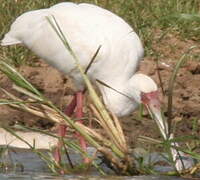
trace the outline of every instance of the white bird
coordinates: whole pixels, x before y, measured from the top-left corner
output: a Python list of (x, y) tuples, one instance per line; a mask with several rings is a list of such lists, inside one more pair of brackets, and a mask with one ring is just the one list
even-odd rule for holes
[[(129, 114), (136, 109), (139, 104), (144, 103), (155, 116), (157, 120), (162, 122), (160, 107), (160, 103), (158, 97), (158, 89), (156, 83), (149, 77), (143, 74), (135, 74), (138, 65), (143, 56), (143, 49), (142, 44), (138, 36), (128, 24), (124, 20), (113, 13), (100, 7), (86, 3), (78, 4), (66, 2), (55, 5), (47, 9), (36, 10), (27, 12), (18, 17), (11, 26), (10, 31), (6, 34), (1, 42), (2, 46), (17, 44), (23, 44), (48, 63), (65, 74), (71, 76), (74, 80), (77, 90), (78, 97), (81, 99), (81, 94), (85, 87), (84, 80), (77, 69), (73, 58), (69, 51), (67, 51), (63, 44), (47, 20), (48, 16), (51, 20), (54, 16), (74, 52), (80, 61), (80, 65), (85, 69), (100, 45), (101, 47), (97, 56), (88, 71), (88, 76), (93, 82), (97, 79), (107, 84), (121, 93), (121, 94), (101, 84), (97, 83), (103, 98), (104, 102), (108, 109), (118, 116), (124, 116)], [(68, 115), (72, 113), (76, 105), (81, 104), (81, 100), (76, 102), (79, 98), (75, 98), (70, 105)]]

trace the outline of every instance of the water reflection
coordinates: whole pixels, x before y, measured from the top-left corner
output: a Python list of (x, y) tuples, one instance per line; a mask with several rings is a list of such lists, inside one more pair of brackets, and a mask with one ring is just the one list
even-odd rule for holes
[[(105, 177), (99, 176), (99, 172), (94, 169), (88, 176), (88, 174), (80, 176), (76, 175), (55, 176), (51, 173), (50, 172), (47, 166), (44, 161), (39, 158), (38, 155), (29, 151), (17, 150), (13, 151), (12, 151), (6, 156), (2, 160), (7, 163), (8, 167), (0, 175), (0, 180), (54, 180), (61, 180), (65, 179), (70, 180), (81, 180), (85, 179), (90, 180), (97, 180), (102, 179), (113, 180), (181, 180), (182, 178), (173, 177), (157, 176), (141, 176), (133, 177), (107, 176)], [(72, 158), (77, 164), (80, 160), (80, 156), (76, 154), (72, 154)], [(108, 173), (109, 169), (108, 168), (104, 170), (106, 170)]]

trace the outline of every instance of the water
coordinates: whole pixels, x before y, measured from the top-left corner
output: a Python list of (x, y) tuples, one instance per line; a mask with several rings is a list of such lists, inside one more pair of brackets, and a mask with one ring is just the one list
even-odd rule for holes
[(0, 174), (0, 179), (3, 180), (66, 180), (101, 180), (123, 180), (182, 180), (184, 179), (175, 177), (157, 176), (142, 176), (132, 177), (128, 177), (122, 176), (124, 177), (112, 176), (103, 177), (97, 176), (76, 176), (72, 175), (58, 176), (48, 175), (35, 173), (32, 174)]
[[(52, 174), (49, 170), (47, 166), (36, 154), (26, 150), (25, 151), (21, 150), (15, 149), (15, 151), (10, 152), (10, 155), (5, 157), (3, 160), (6, 164), (7, 162), (8, 167), (5, 171), (5, 172), (0, 174), (0, 180), (54, 180), (84, 180), (82, 179), (93, 180), (105, 179), (109, 180), (113, 179), (120, 180), (182, 180), (182, 178), (175, 177), (159, 176), (134, 176), (129, 177), (121, 176), (106, 176), (104, 177), (99, 175), (98, 171), (94, 169), (91, 174), (79, 175), (74, 175), (56, 176)], [(80, 158), (81, 157), (76, 154), (70, 154), (74, 162), (78, 163)], [(104, 167), (107, 172), (112, 171), (105, 167)], [(15, 166), (12, 165), (14, 164)]]

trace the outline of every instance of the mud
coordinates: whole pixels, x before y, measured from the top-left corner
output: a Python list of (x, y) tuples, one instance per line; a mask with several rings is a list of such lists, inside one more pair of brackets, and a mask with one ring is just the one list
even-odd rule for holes
[[(194, 123), (199, 126), (200, 122), (200, 72), (199, 49), (195, 48), (187, 58), (187, 60), (179, 70), (174, 88), (173, 101), (173, 122), (176, 122), (176, 135), (190, 135), (193, 131)], [(161, 76), (164, 92), (164, 96), (160, 92), (163, 103), (164, 111), (166, 111), (167, 107), (168, 83), (175, 65), (182, 55), (192, 46), (197, 45), (197, 42), (190, 40), (183, 40), (173, 35), (169, 34), (159, 40), (161, 32), (158, 32), (153, 45), (153, 54), (146, 55), (140, 66), (140, 71), (150, 76), (158, 83), (159, 87), (161, 86), (158, 76), (158, 70)], [(42, 61), (38, 59), (34, 64), (34, 66), (30, 66), (26, 65), (19, 68), (18, 69), (25, 77), (47, 97), (60, 108), (63, 109), (70, 100), (74, 91), (74, 87), (70, 79), (51, 67), (50, 67)], [(141, 135), (149, 136), (155, 138), (159, 138), (160, 135), (154, 121), (150, 119), (149, 115), (145, 113), (142, 119), (138, 119), (138, 112), (135, 112), (128, 117), (122, 118), (121, 123), (122, 121), (123, 128), (131, 145), (134, 146), (138, 143), (137, 138)], [(53, 130), (55, 125), (54, 123), (28, 113), (24, 112), (5, 106), (1, 106), (0, 111), (0, 117), (1, 123), (8, 124), (12, 126), (18, 123), (21, 124), (26, 124), (27, 126)], [(12, 84), (4, 75), (0, 74), (0, 86), (13, 93)], [(4, 98), (6, 96), (0, 91), (0, 98)], [(24, 95), (18, 93), (17, 95), (22, 98), (25, 98)], [(194, 133), (199, 133), (199, 128), (197, 127)], [(88, 109), (84, 108), (87, 115)], [(158, 59), (158, 66), (155, 64)], [(94, 123), (94, 128), (98, 128)], [(166, 117), (167, 113), (165, 113)], [(87, 96), (86, 101), (87, 103)]]

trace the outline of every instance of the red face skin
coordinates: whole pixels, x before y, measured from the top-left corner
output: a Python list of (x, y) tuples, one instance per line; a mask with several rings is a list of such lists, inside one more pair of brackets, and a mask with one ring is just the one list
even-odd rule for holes
[(160, 103), (159, 96), (159, 92), (157, 91), (153, 91), (149, 93), (141, 93), (141, 100), (144, 105), (150, 105), (159, 110), (161, 106)]

